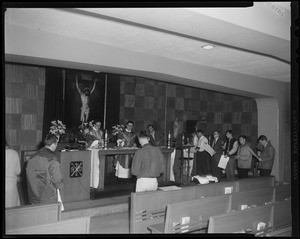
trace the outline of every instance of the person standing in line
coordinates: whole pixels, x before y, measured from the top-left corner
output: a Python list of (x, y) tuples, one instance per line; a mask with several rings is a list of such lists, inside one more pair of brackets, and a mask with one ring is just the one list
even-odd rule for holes
[(201, 176), (205, 176), (211, 173), (211, 168), (210, 157), (211, 157), (209, 153), (205, 151), (204, 147), (206, 143), (207, 144), (208, 144), (208, 140), (204, 135), (202, 130), (200, 129), (199, 128), (196, 132), (198, 140), (195, 148), (196, 152), (194, 157), (193, 168), (191, 175), (191, 176), (195, 176), (197, 175)]
[(233, 136), (233, 134), (231, 130), (227, 130), (225, 134), (225, 135), (227, 139), (225, 144), (223, 145), (224, 149), (225, 155), (229, 157), (229, 159), (227, 165), (225, 169), (226, 177), (227, 181), (230, 181), (235, 180), (236, 161), (236, 155), (238, 147), (238, 142)]
[(5, 151), (5, 164), (6, 168), (5, 169), (5, 208), (10, 207), (20, 206), (20, 200), (18, 191), (17, 186), (17, 181), (20, 180), (19, 176), (21, 172), (20, 159), (18, 153), (14, 149), (10, 149), (5, 139), (6, 150)]
[(163, 136), (160, 132), (156, 131), (156, 130), (152, 124), (149, 124), (147, 127), (150, 137), (150, 144), (154, 146), (163, 146), (164, 142), (164, 140)]
[(275, 149), (271, 143), (267, 138), (265, 135), (261, 135), (260, 137), (259, 135), (258, 141), (261, 146), (257, 149), (262, 151), (261, 152), (259, 159), (259, 165), (258, 167), (260, 171), (260, 175), (261, 177), (270, 176), (273, 166), (275, 155)]
[(58, 202), (58, 190), (56, 189), (61, 189), (63, 186), (63, 177), (60, 163), (58, 162), (56, 154), (54, 152), (57, 146), (58, 139), (54, 134), (49, 134), (45, 137), (44, 142), (45, 146), (37, 152), (31, 156), (27, 164), (26, 171), (28, 190), (29, 202), (32, 204), (44, 204), (49, 203)]
[(157, 179), (164, 170), (165, 167), (164, 158), (160, 148), (152, 146), (149, 142), (150, 138), (146, 131), (142, 131), (138, 133), (138, 138), (140, 145), (141, 143), (142, 148), (138, 149), (133, 157), (132, 166), (131, 170), (133, 175), (136, 175), (137, 179), (136, 184), (136, 192), (152, 191), (156, 191), (158, 187), (158, 183)]
[(216, 153), (212, 155), (211, 161), (212, 171), (212, 176), (216, 177), (220, 182), (221, 178), (221, 170), (218, 166), (221, 156), (222, 155), (224, 150), (223, 151), (222, 145), (223, 147), (224, 142), (221, 140), (219, 130), (218, 132), (217, 130), (213, 132), (213, 137), (211, 140), (210, 145), (214, 150)]
[(253, 156), (258, 159), (258, 157), (253, 151), (250, 146), (250, 143), (246, 142), (246, 136), (244, 135), (240, 135), (238, 141), (239, 139), (239, 146), (238, 148), (236, 157), (238, 165), (237, 172), (238, 170), (238, 178), (241, 179), (246, 178), (248, 177), (248, 173), (251, 167), (252, 160), (252, 156)]

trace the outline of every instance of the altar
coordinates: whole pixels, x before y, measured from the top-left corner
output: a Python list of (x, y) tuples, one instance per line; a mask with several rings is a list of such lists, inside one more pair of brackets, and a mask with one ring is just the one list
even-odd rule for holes
[(63, 177), (63, 181), (64, 185), (60, 192), (63, 203), (65, 203), (77, 201), (90, 200), (90, 185), (91, 163), (91, 151), (82, 151), (74, 150), (76, 151), (56, 152), (59, 163), (60, 161)]
[[(91, 150), (91, 169), (90, 186), (97, 189), (99, 191), (103, 190), (104, 188), (105, 172), (105, 162), (106, 156), (121, 155), (130, 154), (134, 155), (138, 148), (110, 148), (108, 149), (89, 149), (90, 152)], [(174, 150), (172, 147), (171, 149), (165, 148), (161, 148), (163, 155), (164, 155), (165, 167), (164, 171), (161, 177), (158, 178), (158, 181), (162, 181), (165, 182), (170, 181), (171, 175), (171, 152), (172, 154)]]

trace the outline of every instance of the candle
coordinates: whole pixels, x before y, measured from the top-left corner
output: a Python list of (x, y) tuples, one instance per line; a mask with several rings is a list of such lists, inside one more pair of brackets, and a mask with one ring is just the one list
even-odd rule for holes
[(107, 130), (106, 128), (105, 135), (105, 139), (106, 141), (108, 137)]

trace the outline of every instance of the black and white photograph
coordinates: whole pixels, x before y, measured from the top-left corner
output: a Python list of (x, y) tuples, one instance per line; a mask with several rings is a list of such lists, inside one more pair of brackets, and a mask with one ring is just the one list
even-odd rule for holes
[(139, 234), (146, 236), (177, 234), (188, 236), (261, 237), (299, 237), (299, 78), (298, 53), (299, 40), (296, 35), (299, 1), (224, 1), (199, 1), (175, 2), (40, 2), (2, 2), (3, 45), (2, 49), (3, 129), (3, 142), (5, 149), (2, 174), (3, 216), (2, 221), (3, 237), (15, 237), (27, 235), (50, 235), (62, 237), (70, 235), (123, 235)]

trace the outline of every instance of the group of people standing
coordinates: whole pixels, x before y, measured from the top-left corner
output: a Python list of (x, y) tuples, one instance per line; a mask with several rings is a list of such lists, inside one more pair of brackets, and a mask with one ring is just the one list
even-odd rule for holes
[[(225, 131), (226, 140), (221, 139), (219, 131), (214, 131), (211, 139), (205, 137), (202, 130), (198, 129), (193, 140), (194, 148), (195, 149), (193, 167), (191, 175), (197, 175), (202, 176), (211, 175), (221, 179), (221, 169), (218, 165), (222, 155), (229, 158), (225, 171), (227, 180), (235, 180), (235, 171), (237, 168), (238, 178), (246, 178), (251, 167), (252, 163), (252, 157), (255, 157), (259, 162), (260, 177), (271, 175), (275, 153), (275, 149), (265, 135), (259, 135), (257, 148), (258, 154), (253, 151), (250, 144), (248, 143), (245, 135), (238, 136), (238, 140), (234, 138), (231, 130)], [(123, 147), (135, 147), (139, 144), (140, 148), (136, 151), (134, 155), (119, 155), (116, 159), (119, 168), (130, 170), (130, 175), (121, 175), (116, 167), (116, 176), (122, 178), (130, 178), (132, 174), (136, 176), (136, 191), (154, 191), (158, 188), (158, 183), (157, 179), (164, 170), (164, 158), (159, 146), (164, 146), (164, 136), (159, 132), (157, 132), (152, 124), (148, 125), (147, 130), (141, 131), (137, 134), (133, 131), (134, 124), (132, 121), (128, 121), (125, 126), (125, 130), (118, 135), (118, 139), (123, 142)], [(31, 156), (27, 164), (26, 172), (28, 185), (29, 200), (31, 204), (57, 202), (59, 195), (59, 191), (63, 186), (63, 177), (60, 165), (54, 152), (58, 143), (58, 138), (52, 134), (48, 134), (44, 140), (44, 147)], [(6, 207), (20, 205), (16, 184), (20, 170), (20, 162), (17, 152), (9, 149), (6, 143)], [(103, 133), (100, 121), (96, 121), (93, 129), (86, 133), (93, 139), (103, 140)], [(211, 156), (206, 150), (205, 144), (209, 144), (215, 153)]]
[[(261, 177), (266, 176), (270, 176), (274, 161), (275, 153), (275, 149), (265, 135), (260, 135), (256, 143), (258, 143), (256, 148), (258, 153), (256, 154), (253, 150), (245, 135), (240, 135), (237, 139), (233, 137), (233, 133), (231, 130), (227, 130), (225, 134), (226, 139), (224, 141), (220, 136), (220, 131), (214, 131), (211, 140), (204, 136), (202, 129), (197, 129), (194, 139), (195, 150), (193, 166), (191, 176), (197, 176), (195, 175), (204, 176), (211, 175), (215, 177), (220, 181), (222, 173), (222, 169), (218, 167), (221, 157), (227, 157), (228, 161), (225, 170), (226, 177), (227, 181), (235, 180), (235, 170), (237, 170), (238, 178), (240, 179), (248, 177), (248, 173), (252, 166), (252, 157), (256, 158), (259, 162), (258, 167)], [(205, 149), (205, 143), (211, 146), (215, 153), (211, 156)]]

